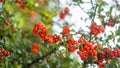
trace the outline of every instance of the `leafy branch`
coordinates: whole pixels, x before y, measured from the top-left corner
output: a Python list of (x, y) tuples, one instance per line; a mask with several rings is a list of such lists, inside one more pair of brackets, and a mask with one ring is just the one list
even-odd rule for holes
[[(52, 50), (41, 57), (38, 58), (32, 61), (32, 62), (22, 66), (24, 67), (22, 68), (30, 68), (30, 66), (32, 66), (34, 64), (39, 62), (39, 60), (43, 60), (48, 56), (55, 52), (56, 50), (56, 48), (53, 48)], [(40, 63), (41, 63), (41, 62), (40, 61)]]

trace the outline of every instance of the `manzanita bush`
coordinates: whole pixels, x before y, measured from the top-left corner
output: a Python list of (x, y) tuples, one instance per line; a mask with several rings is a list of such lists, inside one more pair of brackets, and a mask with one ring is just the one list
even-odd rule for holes
[[(120, 12), (120, 5), (118, 0), (112, 1), (113, 0), (110, 1), (114, 3), (107, 3), (106, 1), (102, 0), (91, 0), (87, 1), (81, 0), (71, 0), (69, 1), (71, 2), (66, 4), (68, 5), (61, 8), (59, 7), (61, 0), (0, 0), (0, 68), (53, 68), (83, 68), (92, 67), (94, 66), (100, 68), (119, 68), (120, 66), (120, 18)], [(68, 16), (72, 17), (72, 15), (71, 11), (75, 9), (70, 9), (70, 8), (71, 5), (78, 6), (81, 11), (82, 11), (89, 16), (88, 18), (84, 19), (80, 18), (86, 23), (88, 19), (89, 21), (89, 26), (85, 26), (90, 30), (86, 31), (86, 30), (81, 28), (76, 31), (70, 27), (74, 26), (64, 19)], [(61, 28), (63, 30), (58, 30), (59, 29), (55, 28), (58, 32), (56, 32), (52, 30), (52, 26), (55, 24), (59, 24), (60, 27), (61, 25), (62, 24), (58, 22), (61, 21), (65, 22), (65, 24), (63, 24)], [(111, 34), (109, 35), (106, 34), (106, 29), (107, 27), (116, 28), (114, 32), (111, 31)], [(92, 5), (90, 9), (86, 11), (85, 9), (89, 7), (82, 8), (84, 7), (80, 6), (84, 4), (88, 4)], [(60, 19), (56, 22), (55, 22), (51, 19), (56, 16)], [(70, 58), (71, 54), (74, 54), (72, 53), (77, 53), (72, 57), (77, 57), (78, 55), (78, 58)], [(101, 24), (97, 24), (96, 18), (99, 19), (99, 20)], [(107, 10), (109, 11), (104, 11), (106, 6), (110, 6)], [(111, 44), (110, 45), (110, 40), (114, 43), (113, 48)], [(99, 37), (101, 33), (105, 37)], [(113, 9), (117, 13), (113, 14)], [(53, 4), (53, 6), (50, 5)], [(117, 40), (117, 42), (114, 41)], [(80, 17), (75, 17), (78, 18)]]

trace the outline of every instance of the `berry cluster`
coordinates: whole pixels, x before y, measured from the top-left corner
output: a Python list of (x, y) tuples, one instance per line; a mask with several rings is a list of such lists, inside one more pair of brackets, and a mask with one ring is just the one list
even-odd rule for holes
[[(9, 26), (10, 24), (8, 20), (5, 20), (4, 23), (6, 26)], [(16, 28), (13, 24), (11, 27), (11, 30), (15, 31), (16, 29)]]
[(116, 57), (120, 57), (120, 50), (117, 48), (113, 48), (113, 51), (112, 51), (108, 48), (107, 47), (103, 48), (103, 50), (105, 52), (98, 52), (97, 59), (95, 62), (99, 67), (99, 68), (103, 68), (105, 64), (110, 63), (110, 59), (112, 59)]
[(31, 51), (32, 53), (37, 54), (39, 50), (39, 45), (37, 43), (33, 43), (35, 44), (32, 44), (32, 48)]
[(64, 26), (62, 31), (62, 35), (63, 37), (67, 37), (69, 35), (70, 31), (69, 27), (68, 26)]
[(7, 27), (10, 23), (6, 20), (5, 19), (4, 23)]
[(2, 60), (4, 56), (9, 56), (10, 54), (10, 52), (5, 50), (4, 48), (0, 48), (1, 55), (0, 56), (0, 60)]
[(73, 39), (75, 38), (72, 38), (68, 39), (68, 40), (67, 44), (69, 52), (73, 52), (77, 49), (78, 45), (78, 42)]
[(110, 54), (110, 56), (111, 58), (120, 57), (120, 50), (117, 48), (113, 48), (113, 50)]
[(59, 15), (60, 19), (64, 19), (66, 14), (69, 14), (69, 10), (70, 11), (68, 7), (65, 7), (63, 11), (62, 9)]
[(2, 2), (3, 4), (4, 0), (0, 0), (0, 2)]
[(107, 23), (108, 26), (113, 27), (114, 27), (115, 24), (113, 22), (109, 21)]
[(26, 8), (26, 4), (21, 0), (15, 0), (15, 3), (20, 5), (21, 10), (22, 9), (25, 9)]
[(98, 25), (94, 22), (93, 22), (90, 27), (90, 30), (92, 34), (97, 35), (104, 32), (104, 27), (102, 25)]
[(87, 59), (89, 55), (91, 58), (95, 58), (93, 57), (97, 56), (97, 52), (94, 48), (93, 43), (87, 41), (85, 38), (81, 37), (80, 37), (78, 41), (78, 42), (82, 44), (82, 45), (79, 51), (77, 52), (79, 56), (80, 56), (83, 61)]
[(33, 32), (35, 35), (40, 36), (44, 41), (46, 33), (47, 29), (45, 26), (46, 25), (44, 25), (40, 22), (41, 23), (37, 23), (34, 25)]
[[(89, 42), (88, 40), (81, 36), (77, 41), (72, 37), (68, 36), (70, 35), (70, 30), (68, 26), (64, 26), (61, 34), (62, 36), (65, 40), (66, 41), (62, 40), (61, 39), (60, 35), (54, 34), (46, 34), (47, 32), (47, 28), (41, 23), (37, 23), (34, 25), (33, 32), (34, 34), (38, 36), (43, 40), (48, 42), (49, 43), (54, 43), (52, 42), (57, 43), (59, 41), (65, 42), (67, 43), (67, 47), (69, 52), (73, 52), (77, 49), (79, 48), (78, 52), (77, 52), (78, 54), (84, 62), (93, 63), (97, 64), (100, 67), (98, 68), (103, 68), (105, 64), (110, 63), (110, 60), (108, 59), (112, 59), (116, 57), (120, 57), (120, 50), (116, 48), (113, 48), (113, 50), (111, 50), (108, 48), (102, 48), (99, 44), (95, 45), (95, 43), (93, 41)], [(92, 34), (97, 35), (103, 32), (104, 32), (104, 27), (101, 25), (97, 25), (95, 22), (91, 24), (90, 29)], [(33, 54), (34, 53), (37, 53), (38, 51), (37, 47), (34, 45), (32, 49)], [(76, 34), (78, 34), (77, 32)]]
[(115, 23), (116, 23), (118, 18), (116, 16), (114, 17), (110, 17), (107, 23), (105, 24), (111, 27), (114, 27)]
[(41, 39), (48, 42), (49, 43), (55, 42), (55, 43), (61, 40), (61, 37), (59, 35), (55, 34), (46, 34), (47, 28), (41, 23), (37, 23), (34, 25), (33, 32), (34, 34), (38, 36), (40, 36)]

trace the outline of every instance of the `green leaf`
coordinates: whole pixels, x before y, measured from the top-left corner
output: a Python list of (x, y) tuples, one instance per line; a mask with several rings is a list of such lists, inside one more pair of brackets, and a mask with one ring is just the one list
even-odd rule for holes
[(98, 17), (102, 20), (104, 20), (105, 16), (103, 15), (99, 15)]
[(110, 64), (107, 65), (107, 68), (118, 68), (117, 63), (118, 59), (117, 58), (113, 58), (110, 63)]
[(98, 2), (101, 6), (103, 3), (103, 1), (102, 0), (98, 0)]
[(116, 46), (119, 50), (120, 49), (120, 45), (118, 44), (116, 44)]
[(117, 37), (118, 34), (119, 36), (120, 34), (120, 25), (119, 27), (115, 32)]
[(109, 12), (111, 15), (113, 8), (113, 6), (110, 7), (110, 12)]
[(98, 8), (98, 13), (101, 13), (104, 9), (100, 6)]

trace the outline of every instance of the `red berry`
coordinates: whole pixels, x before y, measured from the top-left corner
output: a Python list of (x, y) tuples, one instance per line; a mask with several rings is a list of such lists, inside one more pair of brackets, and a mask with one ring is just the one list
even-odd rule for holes
[(10, 23), (6, 20), (5, 19), (4, 23), (7, 27), (9, 24)]
[(31, 50), (32, 53), (37, 54), (38, 52), (38, 50), (34, 48)]
[(3, 58), (3, 56), (0, 56), (0, 60), (4, 59)]
[(65, 14), (68, 14), (70, 10), (68, 9), (70, 8), (66, 7), (64, 9)]
[(15, 4), (16, 3), (20, 4), (21, 2), (21, 0), (15, 0)]
[(113, 22), (109, 21), (107, 23), (108, 26), (114, 27), (115, 24)]
[(94, 22), (93, 22), (90, 27), (90, 31), (92, 34), (97, 35), (104, 32), (104, 27), (102, 25), (98, 25)]
[(2, 2), (3, 4), (4, 0), (0, 0), (0, 2)]
[(37, 54), (39, 50), (39, 45), (37, 43), (33, 43), (35, 44), (32, 44), (32, 48), (31, 51), (32, 53)]
[(7, 56), (11, 55), (10, 54), (10, 52), (6, 51), (5, 51), (1, 53), (4, 55)]
[(17, 29), (15, 28), (17, 27), (13, 26), (12, 25), (11, 30), (15, 31)]
[(20, 6), (21, 9), (25, 9), (26, 8), (26, 4), (25, 3), (21, 3)]
[(0, 51), (3, 52), (6, 50), (4, 48), (0, 48)]
[(60, 19), (64, 19), (65, 18), (65, 14), (63, 10), (62, 10), (59, 15)]
[(59, 35), (55, 34), (53, 37), (53, 40), (55, 43), (61, 40), (61, 37)]
[(62, 35), (63, 37), (67, 37), (69, 35), (70, 31), (69, 27), (68, 26), (64, 26), (62, 32), (63, 34)]
[(33, 32), (35, 35), (40, 36), (44, 41), (46, 38), (46, 34), (47, 28), (44, 26), (46, 25), (44, 25), (40, 22), (41, 23), (37, 23), (34, 25)]
[(46, 41), (49, 43), (50, 43), (54, 42), (54, 38), (52, 34), (48, 34), (47, 37)]

